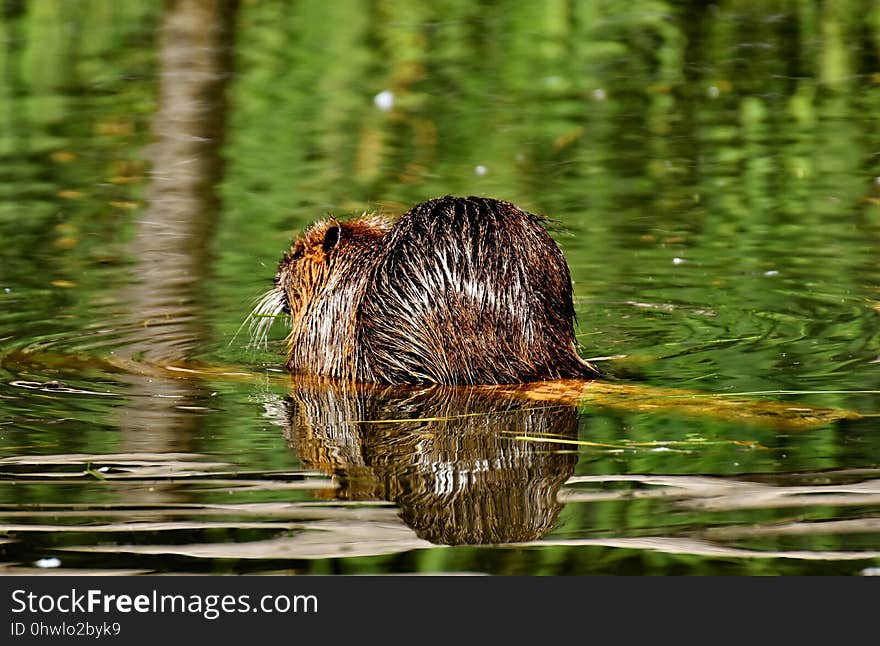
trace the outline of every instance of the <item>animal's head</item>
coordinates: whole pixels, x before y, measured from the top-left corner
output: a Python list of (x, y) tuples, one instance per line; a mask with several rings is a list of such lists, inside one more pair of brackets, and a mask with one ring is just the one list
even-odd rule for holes
[(344, 245), (340, 248), (342, 225), (333, 218), (314, 223), (294, 242), (291, 248), (280, 261), (274, 278), (275, 290), (280, 293), (283, 305), (283, 312), (290, 315), (294, 321), (302, 317), (308, 308), (309, 303), (325, 289)]
[(289, 315), (294, 328), (306, 317), (311, 306), (331, 289), (347, 289), (345, 284), (334, 286), (334, 279), (342, 269), (355, 267), (362, 262), (368, 249), (387, 233), (391, 226), (381, 217), (365, 215), (354, 220), (340, 221), (332, 217), (316, 222), (306, 229), (294, 242), (279, 264), (275, 274), (273, 287), (260, 298), (249, 317), (252, 342), (256, 344), (264, 344), (271, 324), (281, 315)]

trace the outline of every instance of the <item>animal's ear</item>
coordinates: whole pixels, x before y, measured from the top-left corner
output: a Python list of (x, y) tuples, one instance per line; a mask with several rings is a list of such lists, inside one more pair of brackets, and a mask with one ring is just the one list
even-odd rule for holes
[(340, 237), (340, 225), (335, 225), (328, 228), (325, 234), (322, 246), (325, 253), (329, 252), (331, 250), (338, 244)]

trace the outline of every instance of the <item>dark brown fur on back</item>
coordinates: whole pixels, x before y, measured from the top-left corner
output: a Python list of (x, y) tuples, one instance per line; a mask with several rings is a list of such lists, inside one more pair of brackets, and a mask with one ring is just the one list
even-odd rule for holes
[(571, 280), (562, 252), (545, 230), (541, 219), (507, 202), (486, 198), (445, 196), (414, 206), (392, 227), (380, 217), (368, 216), (344, 222), (333, 219), (314, 224), (279, 264), (275, 287), (291, 314), (291, 328), (287, 366), (290, 372), (321, 375), (364, 382), (400, 383), (499, 384), (562, 378), (596, 378), (600, 372), (580, 358), (576, 350)]

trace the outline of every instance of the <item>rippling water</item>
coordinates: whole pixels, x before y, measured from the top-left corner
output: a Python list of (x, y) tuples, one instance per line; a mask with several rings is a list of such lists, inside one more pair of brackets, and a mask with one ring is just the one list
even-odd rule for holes
[[(442, 15), (417, 3), (378, 5), (242, 3), (236, 12), (92, 0), (74, 5), (44, 1), (6, 4), (0, 24), (0, 565), (0, 572), (215, 572), (585, 574), (868, 574), (880, 566), (880, 338), (880, 134), (880, 34), (858, 2), (743, 12), (738, 2), (701, 6), (637, 0), (614, 10), (607, 3), (448, 5)], [(380, 389), (293, 381), (282, 372), (284, 323), (274, 325), (267, 348), (253, 348), (241, 325), (293, 235), (317, 217), (376, 211), (396, 216), (418, 201), (449, 193), (491, 195), (548, 216), (572, 269), (582, 353), (608, 372), (602, 383), (491, 389)]]

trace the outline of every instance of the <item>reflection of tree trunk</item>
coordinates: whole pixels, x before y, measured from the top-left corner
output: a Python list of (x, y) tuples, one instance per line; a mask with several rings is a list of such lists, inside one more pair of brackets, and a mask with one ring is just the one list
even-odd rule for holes
[[(149, 194), (149, 206), (138, 222), (130, 251), (135, 260), (135, 282), (126, 295), (135, 323), (126, 351), (134, 358), (160, 363), (186, 359), (198, 348), (204, 335), (201, 312), (203, 287), (209, 279), (209, 243), (220, 204), (214, 191), (223, 171), (220, 153), (225, 115), (224, 91), (231, 71), (233, 27), (236, 3), (226, 0), (169, 0), (166, 4), (159, 44), (159, 86), (158, 109), (153, 122), (154, 141), (152, 152), (153, 181)], [(198, 382), (129, 375), (130, 397), (119, 422), (124, 436), (123, 449), (130, 451), (188, 451), (197, 417), (179, 408), (196, 404), (206, 395)]]
[(197, 346), (203, 334), (197, 315), (202, 287), (208, 279), (208, 245), (218, 209), (218, 201), (214, 189), (222, 173), (222, 162), (219, 154), (224, 124), (224, 91), (231, 67), (232, 2), (220, 0), (177, 0), (168, 2), (161, 34), (159, 103), (153, 126), (155, 141), (152, 151), (153, 181), (149, 195), (149, 208), (138, 223), (131, 251), (137, 259), (138, 275), (131, 301), (142, 330), (131, 349), (154, 361), (179, 360), (187, 357)]

